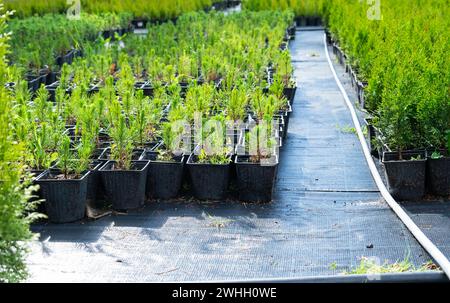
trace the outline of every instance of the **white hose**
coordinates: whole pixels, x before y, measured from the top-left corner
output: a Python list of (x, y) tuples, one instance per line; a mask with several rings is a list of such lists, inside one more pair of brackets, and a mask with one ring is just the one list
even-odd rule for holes
[(391, 208), (417, 240), (438, 264), (448, 277), (450, 279), (450, 262), (445, 256), (429, 239), (412, 220), (397, 202), (393, 198), (387, 189), (381, 177), (373, 160), (371, 153), (369, 149), (355, 110), (353, 105), (337, 75), (329, 55), (327, 45), (326, 36), (324, 33), (324, 41), (325, 53), (332, 73), (350, 111), (354, 125), (356, 129), (365, 157), (374, 180), (381, 194)]

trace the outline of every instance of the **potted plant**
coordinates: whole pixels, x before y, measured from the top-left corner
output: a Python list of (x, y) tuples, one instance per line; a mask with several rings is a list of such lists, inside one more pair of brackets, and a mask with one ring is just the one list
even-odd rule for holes
[(391, 194), (397, 199), (402, 200), (416, 200), (420, 199), (425, 195), (426, 159), (426, 155), (424, 150), (414, 150), (410, 147), (418, 146), (420, 141), (413, 116), (411, 112), (415, 112), (415, 107), (413, 101), (406, 94), (400, 98), (394, 95), (387, 97), (380, 110), (380, 115), (377, 121), (378, 125), (383, 131), (387, 144), (394, 152), (384, 152), (382, 160), (385, 169), (386, 177)]
[(101, 112), (94, 102), (90, 104), (86, 104), (78, 109), (77, 121), (75, 131), (81, 134), (79, 141), (84, 148), (85, 153), (90, 152), (85, 156), (89, 157), (89, 169), (90, 173), (88, 178), (87, 195), (87, 199), (92, 201), (101, 200), (104, 196), (104, 192), (101, 181), (99, 169), (104, 165), (106, 161), (98, 159), (105, 153), (105, 149), (98, 149), (97, 146), (98, 139), (100, 132), (100, 128)]
[(45, 200), (45, 206), (48, 217), (51, 222), (60, 223), (72, 222), (83, 218), (85, 214), (88, 178), (89, 172), (88, 167), (90, 150), (80, 146), (75, 153), (71, 149), (71, 144), (69, 136), (65, 136), (62, 141), (58, 154), (58, 162), (56, 167), (46, 171), (37, 178), (36, 182), (40, 187), (42, 196)]
[(51, 142), (50, 137), (51, 130), (48, 127), (46, 123), (42, 123), (41, 125), (31, 124), (30, 133), (30, 139), (27, 143), (28, 147), (28, 155), (26, 158), (26, 163), (28, 164), (29, 170), (32, 173), (37, 177), (53, 165), (57, 158), (57, 152), (53, 150), (49, 150), (50, 142)]
[(134, 119), (131, 120), (132, 128), (136, 131), (135, 136), (134, 145), (141, 149), (148, 148), (153, 148), (158, 141), (159, 133), (158, 125), (162, 117), (162, 100), (156, 97), (151, 100), (147, 97), (145, 97), (143, 92), (142, 90), (136, 91), (134, 101)]
[(233, 88), (227, 95), (226, 109), (225, 109), (228, 120), (233, 123), (232, 132), (233, 130), (233, 144), (237, 144), (240, 134), (240, 132), (243, 127), (243, 122), (245, 118), (246, 113), (246, 109), (248, 105), (248, 96), (245, 88)]
[(132, 161), (133, 149), (133, 130), (128, 127), (124, 116), (123, 113), (110, 129), (110, 134), (113, 141), (111, 148), (111, 158), (114, 159), (109, 161), (99, 170), (103, 186), (104, 187), (107, 200), (112, 203), (113, 208), (117, 210), (126, 210), (139, 208), (144, 205), (145, 199), (145, 195), (148, 161)]
[(178, 146), (183, 135), (184, 125), (178, 125), (174, 123), (167, 122), (163, 124), (162, 131), (162, 144), (154, 150), (146, 150), (142, 158), (144, 160), (150, 161), (148, 172), (146, 189), (147, 197), (154, 199), (171, 199), (177, 197), (178, 194), (181, 188), (183, 177), (184, 159), (182, 147)]
[(276, 101), (276, 106), (278, 111), (277, 114), (283, 118), (284, 124), (283, 135), (283, 139), (285, 139), (287, 135), (291, 113), (293, 112), (292, 107), (289, 101), (285, 98), (284, 93), (284, 86), (281, 77), (276, 75), (273, 82), (268, 91), (275, 97), (273, 101)]
[(237, 189), (239, 200), (250, 202), (270, 202), (272, 199), (272, 194), (278, 167), (278, 156), (277, 131), (278, 123), (273, 117), (278, 107), (277, 99), (274, 95), (264, 96), (259, 90), (252, 95), (251, 102), (251, 106), (253, 110), (255, 119), (249, 125), (249, 131), (246, 132), (244, 138), (241, 143), (242, 146), (237, 148), (238, 152), (235, 162), (237, 181)]
[(446, 132), (447, 136), (447, 145), (446, 149), (435, 150), (430, 153), (427, 162), (427, 186), (429, 193), (434, 195), (441, 196), (450, 196), (450, 130)]
[(194, 152), (188, 157), (187, 165), (195, 197), (201, 200), (215, 200), (224, 199), (227, 194), (230, 177), (230, 173), (231, 153), (229, 148), (225, 143), (225, 129), (220, 121), (209, 120), (210, 127), (207, 126), (203, 129), (211, 129), (211, 132), (202, 132), (204, 141), (203, 144), (199, 145)]
[(290, 53), (287, 50), (280, 53), (278, 57), (278, 60), (276, 64), (276, 73), (281, 79), (281, 81), (284, 86), (283, 93), (285, 97), (289, 101), (291, 105), (293, 104), (296, 91), (297, 87), (296, 82), (292, 75), (293, 74), (293, 70)]
[(384, 166), (390, 192), (394, 198), (401, 200), (420, 200), (425, 194), (425, 183), (426, 161), (425, 151), (397, 151), (395, 152), (384, 152), (382, 162)]
[(184, 54), (180, 56), (178, 64), (178, 80), (181, 87), (183, 93), (186, 91), (189, 84), (198, 78), (198, 68), (196, 60), (192, 57), (191, 57), (186, 54)]

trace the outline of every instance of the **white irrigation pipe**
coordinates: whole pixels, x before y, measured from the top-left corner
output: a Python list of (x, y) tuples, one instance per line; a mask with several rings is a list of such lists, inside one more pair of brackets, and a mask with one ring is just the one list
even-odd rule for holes
[(397, 202), (393, 198), (387, 189), (378, 171), (373, 159), (365, 138), (354, 107), (337, 75), (328, 52), (328, 48), (325, 33), (324, 36), (324, 41), (325, 53), (332, 73), (350, 111), (354, 125), (356, 129), (365, 157), (374, 180), (381, 194), (388, 204), (400, 219), (423, 247), (438, 264), (450, 279), (450, 262), (445, 256), (429, 239), (412, 220)]

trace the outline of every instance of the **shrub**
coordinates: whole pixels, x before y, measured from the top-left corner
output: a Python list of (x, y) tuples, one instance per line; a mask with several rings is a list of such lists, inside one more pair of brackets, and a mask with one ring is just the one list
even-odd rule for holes
[(5, 57), (8, 51), (8, 44), (9, 36), (6, 32), (6, 22), (9, 14), (4, 12), (3, 7), (0, 7), (0, 121), (0, 282), (17, 282), (26, 278), (27, 274), (24, 258), (25, 258), (27, 251), (26, 241), (32, 239), (33, 235), (29, 228), (30, 223), (39, 216), (32, 212), (37, 204), (29, 202), (32, 191), (37, 189), (30, 186), (30, 176), (24, 174), (24, 166), (21, 161), (23, 154), (23, 145), (17, 141), (11, 140), (13, 137), (13, 126), (11, 117), (15, 115), (12, 105), (12, 97), (5, 86), (8, 69), (7, 61)]

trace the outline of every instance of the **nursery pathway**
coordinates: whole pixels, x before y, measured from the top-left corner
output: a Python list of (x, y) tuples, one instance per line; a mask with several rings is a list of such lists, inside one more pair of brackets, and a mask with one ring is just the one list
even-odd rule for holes
[[(350, 130), (351, 118), (328, 67), (323, 46), (323, 31), (300, 31), (291, 45), (296, 74), (300, 86), (295, 99), (288, 138), (281, 153), (279, 173), (274, 202), (266, 205), (254, 205), (226, 202), (203, 204), (194, 202), (150, 204), (142, 210), (125, 216), (109, 216), (96, 221), (61, 225), (43, 224), (34, 226), (34, 230), (41, 233), (41, 242), (33, 243), (33, 251), (28, 261), (31, 274), (30, 281), (74, 281), (79, 282), (198, 281), (285, 278), (293, 278), (339, 274), (358, 264), (361, 256), (377, 258), (381, 262), (402, 260), (407, 256), (416, 266), (428, 261), (429, 257), (381, 198), (372, 179), (356, 136)], [(338, 67), (339, 74), (343, 74), (342, 68)]]

